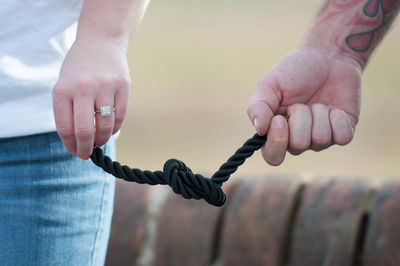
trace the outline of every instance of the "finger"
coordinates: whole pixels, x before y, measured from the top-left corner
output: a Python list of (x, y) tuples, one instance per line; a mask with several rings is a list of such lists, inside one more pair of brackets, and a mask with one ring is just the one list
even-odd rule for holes
[(316, 151), (320, 151), (329, 147), (332, 143), (332, 132), (329, 117), (329, 109), (326, 105), (322, 104), (314, 104), (311, 106), (312, 118), (312, 141), (311, 145), (312, 149)]
[[(113, 132), (114, 127), (115, 115), (115, 111), (111, 111), (110, 115), (104, 116), (99, 112), (96, 112), (95, 116), (96, 122), (95, 141), (94, 139), (95, 144), (101, 146), (107, 143)], [(104, 93), (97, 96), (100, 97), (96, 100), (95, 107), (96, 105), (96, 110), (100, 110), (102, 107), (105, 108), (108, 106), (114, 108), (114, 93)]]
[(331, 110), (329, 115), (331, 123), (332, 129), (333, 138), (333, 142), (340, 145), (344, 145), (349, 143), (352, 139), (354, 135), (354, 129), (347, 114), (343, 111), (339, 109), (335, 109)]
[(272, 119), (270, 127), (268, 131), (268, 135), (266, 144), (262, 147), (261, 151), (264, 158), (266, 162), (273, 166), (277, 166), (281, 164), (284, 160), (289, 140), (289, 130), (287, 122), (285, 118), (281, 115), (277, 115)]
[(122, 86), (122, 88), (118, 90), (117, 91), (115, 95), (114, 101), (115, 107), (115, 121), (113, 130), (112, 134), (114, 134), (119, 131), (126, 116), (129, 98), (129, 91), (130, 93), (129, 87), (129, 83), (127, 84)]
[(280, 101), (280, 97), (279, 93), (272, 88), (276, 87), (269, 76), (266, 76), (259, 81), (259, 82), (255, 93), (251, 101), (247, 111), (249, 117), (257, 131), (258, 135), (265, 135), (268, 131), (269, 126), (274, 114), (278, 108)]
[(56, 85), (53, 90), (53, 108), (55, 121), (56, 125), (56, 129), (66, 149), (72, 154), (76, 155), (76, 145), (74, 132), (74, 128), (73, 109), (72, 100), (66, 88)]
[(300, 154), (309, 148), (311, 143), (312, 116), (311, 112), (309, 107), (303, 104), (296, 104), (288, 107), (288, 113), (289, 119), (288, 123), (289, 127), (289, 150), (292, 154), (296, 155)]
[(93, 145), (94, 141), (94, 101), (90, 97), (82, 96), (74, 99), (74, 119), (75, 135), (77, 150), (77, 155), (82, 159), (88, 159), (92, 152)]

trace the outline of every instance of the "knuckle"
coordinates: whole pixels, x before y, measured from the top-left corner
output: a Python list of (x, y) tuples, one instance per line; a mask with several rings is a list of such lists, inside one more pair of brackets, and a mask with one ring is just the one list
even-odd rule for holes
[(99, 80), (100, 88), (103, 89), (110, 89), (113, 85), (114, 81), (113, 83), (112, 79), (108, 78), (100, 78)]
[(271, 137), (271, 142), (275, 144), (286, 144), (288, 140), (287, 137), (282, 134), (277, 134)]
[(251, 116), (251, 107), (250, 105), (247, 109), (247, 114), (250, 118)]
[(301, 138), (291, 141), (290, 146), (294, 151), (303, 151), (308, 148), (310, 144), (308, 140)]
[(79, 90), (85, 90), (89, 89), (92, 84), (92, 81), (89, 79), (88, 79), (81, 78), (76, 81), (76, 88)]
[(78, 79), (75, 84), (75, 89), (78, 97), (84, 97), (88, 96), (89, 91), (92, 86), (93, 86), (93, 82), (91, 80), (87, 79)]
[(291, 113), (292, 112), (303, 112), (308, 111), (308, 107), (306, 105), (297, 103), (298, 104), (291, 105), (289, 108)]
[(113, 130), (113, 126), (111, 125), (103, 125), (99, 127), (98, 130), (98, 134), (103, 136), (108, 135), (110, 135)]
[(118, 79), (117, 77), (117, 82), (120, 88), (130, 88), (131, 84), (131, 82), (130, 78), (126, 77), (119, 77)]
[(116, 117), (115, 120), (116, 123), (120, 124), (124, 121), (124, 117), (122, 116), (118, 117)]
[(255, 108), (254, 104), (250, 104), (250, 105), (247, 110), (247, 113), (250, 118), (252, 118), (254, 114)]
[(312, 142), (319, 145), (325, 145), (329, 143), (330, 143), (331, 139), (330, 135), (326, 134), (315, 134), (313, 137)]
[(265, 73), (262, 77), (261, 75), (261, 79), (260, 77), (257, 83), (257, 87), (261, 87), (266, 79), (268, 78), (268, 73)]
[(343, 136), (345, 137), (341, 137), (336, 140), (336, 143), (339, 145), (345, 145), (349, 144), (352, 140), (352, 136)]
[(288, 113), (289, 117), (295, 114), (298, 115), (300, 114), (303, 115), (307, 113), (309, 113), (311, 116), (311, 112), (308, 106), (303, 104), (295, 104), (288, 107)]
[(311, 105), (311, 107), (313, 110), (316, 109), (327, 109), (327, 106), (321, 103), (315, 103)]
[(75, 133), (76, 137), (80, 140), (85, 141), (90, 140), (93, 134), (93, 130), (89, 128), (85, 128), (81, 127), (83, 128), (78, 128)]
[(74, 134), (73, 129), (71, 127), (59, 128), (61, 127), (57, 128), (57, 131), (61, 138), (71, 138)]
[(55, 98), (56, 99), (63, 98), (69, 95), (69, 92), (68, 87), (63, 84), (59, 83), (57, 83), (54, 87), (53, 91), (53, 95)]
[(115, 121), (119, 123), (120, 123), (124, 120), (126, 113), (125, 109), (120, 111), (115, 114)]

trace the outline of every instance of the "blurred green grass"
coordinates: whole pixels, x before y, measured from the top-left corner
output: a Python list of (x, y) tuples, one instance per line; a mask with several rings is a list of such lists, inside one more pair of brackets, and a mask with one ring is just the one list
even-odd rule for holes
[[(183, 160), (196, 172), (210, 173), (216, 170), (254, 131), (247, 117), (246, 110), (258, 79), (283, 56), (297, 47), (305, 33), (319, 1), (306, 0), (301, 2), (282, 0), (269, 1), (205, 0), (201, 1), (187, 0), (171, 0), (167, 1), (154, 1), (150, 4), (142, 24), (131, 44), (128, 57), (133, 79), (133, 88), (129, 111), (118, 141), (118, 160), (139, 168), (161, 169), (164, 161), (171, 157)], [(363, 92), (361, 117), (353, 143), (344, 147), (334, 147), (318, 153), (309, 151), (300, 156), (287, 155), (286, 161), (279, 167), (270, 167), (262, 159), (260, 153), (256, 153), (238, 172), (250, 174), (309, 172), (319, 174), (339, 174), (382, 177), (399, 175), (400, 147), (399, 101), (400, 97), (400, 26), (395, 26), (373, 57), (363, 76)]]

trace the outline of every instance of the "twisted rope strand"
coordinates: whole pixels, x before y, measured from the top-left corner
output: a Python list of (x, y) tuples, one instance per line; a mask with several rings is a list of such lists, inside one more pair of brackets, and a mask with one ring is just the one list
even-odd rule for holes
[(199, 174), (194, 174), (182, 161), (175, 159), (170, 159), (164, 164), (163, 171), (154, 171), (142, 170), (124, 165), (123, 166), (118, 162), (105, 155), (100, 147), (95, 146), (90, 158), (94, 164), (100, 167), (108, 173), (118, 178), (131, 182), (136, 182), (141, 184), (160, 185), (169, 185), (175, 193), (179, 194), (186, 199), (203, 199), (210, 204), (218, 207), (223, 205), (226, 200), (226, 195), (221, 187), (237, 169), (241, 165), (256, 151), (266, 142), (266, 136), (262, 136), (255, 134), (252, 138), (248, 139), (219, 169), (211, 178), (207, 178)]

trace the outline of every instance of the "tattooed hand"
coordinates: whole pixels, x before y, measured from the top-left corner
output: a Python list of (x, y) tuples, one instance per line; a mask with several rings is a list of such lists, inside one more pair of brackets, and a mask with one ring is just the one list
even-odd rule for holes
[(372, 52), (377, 46), (398, 13), (400, 0), (326, 0), (319, 11), (313, 24), (303, 44), (300, 49), (282, 58), (275, 67), (261, 78), (248, 109), (249, 116), (260, 136), (268, 133), (267, 143), (262, 147), (262, 154), (266, 162), (272, 165), (280, 165), (284, 159), (287, 150), (296, 156), (309, 149), (317, 151), (325, 149), (334, 144), (345, 145), (352, 140), (360, 112), (361, 82), (361, 74)]
[(313, 49), (302, 49), (286, 56), (269, 72), (260, 80), (247, 113), (261, 136), (269, 132), (266, 144), (262, 149), (263, 158), (270, 164), (275, 166), (282, 163), (287, 149), (292, 154), (298, 155), (308, 149), (312, 149), (317, 151), (322, 150), (334, 144), (344, 145), (350, 142), (354, 134), (354, 130), (358, 120), (360, 108), (360, 87), (361, 69), (356, 65), (340, 59), (326, 56), (323, 52)]

